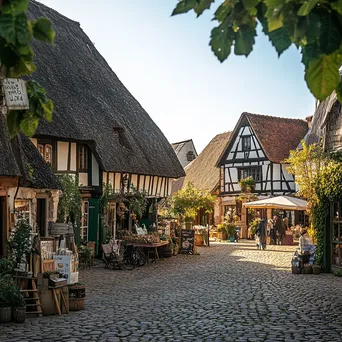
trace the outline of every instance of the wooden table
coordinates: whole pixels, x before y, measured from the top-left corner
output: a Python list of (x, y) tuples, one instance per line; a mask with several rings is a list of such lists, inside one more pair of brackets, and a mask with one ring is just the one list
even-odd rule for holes
[(61, 315), (61, 309), (57, 296), (59, 292), (61, 295), (62, 300), (62, 304), (63, 304), (67, 313), (69, 313), (68, 307), (67, 307), (63, 291), (63, 288), (68, 285), (62, 285), (64, 286), (55, 287), (49, 286), (48, 288), (52, 290), (55, 303), (58, 314)]
[[(169, 242), (167, 241), (160, 241), (162, 242), (152, 243), (148, 243), (150, 244), (144, 243), (138, 243), (128, 242), (127, 245), (129, 245), (137, 247), (146, 248), (147, 250), (151, 249), (154, 251), (155, 255), (155, 260), (158, 260), (159, 258), (158, 248), (169, 244)], [(146, 256), (147, 258), (147, 263), (149, 263), (149, 254), (148, 251)]]

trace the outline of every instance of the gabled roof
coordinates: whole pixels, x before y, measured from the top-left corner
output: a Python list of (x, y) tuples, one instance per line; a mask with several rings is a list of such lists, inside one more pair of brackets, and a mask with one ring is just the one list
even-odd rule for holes
[(184, 175), (184, 171), (167, 139), (142, 107), (121, 82), (84, 32), (78, 23), (69, 19), (50, 8), (35, 1), (31, 1), (27, 13), (30, 18), (46, 17), (50, 19), (56, 32), (55, 46), (34, 40), (33, 45), (37, 70), (33, 76), (47, 91), (54, 104), (53, 122), (42, 122), (38, 127), (37, 136), (83, 141), (88, 142), (104, 171), (113, 172), (123, 172), (170, 177), (179, 177)]
[(182, 149), (187, 143), (191, 143), (194, 149), (196, 156), (198, 155), (194, 144), (192, 139), (188, 139), (180, 142), (174, 143), (171, 144), (177, 156)]
[(299, 119), (283, 118), (258, 114), (254, 114), (243, 112), (233, 132), (224, 152), (220, 157), (217, 165), (225, 165), (226, 157), (232, 147), (242, 124), (247, 121), (258, 140), (265, 154), (269, 160), (275, 163), (279, 163), (288, 158), (290, 150), (296, 149), (299, 143), (304, 137), (309, 129), (306, 121)]
[(217, 135), (214, 137), (199, 155), (198, 157), (185, 167), (186, 176), (174, 181), (172, 188), (172, 193), (173, 193), (179, 190), (189, 182), (192, 182), (196, 188), (206, 190), (213, 192), (219, 184), (220, 178), (220, 169), (216, 167), (216, 163), (219, 156), (221, 155), (229, 140), (231, 132), (226, 132)]
[(4, 115), (0, 114), (0, 176), (7, 176), (20, 177), (20, 186), (25, 186), (37, 189), (61, 189), (61, 186), (56, 176), (45, 162), (32, 142), (25, 136), (21, 134), (10, 140), (9, 134), (7, 128), (7, 124)]

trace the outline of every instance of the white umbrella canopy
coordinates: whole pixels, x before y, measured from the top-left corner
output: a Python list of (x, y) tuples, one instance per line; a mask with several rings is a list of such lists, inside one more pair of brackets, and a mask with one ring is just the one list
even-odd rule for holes
[(291, 210), (307, 210), (307, 203), (306, 201), (299, 198), (287, 196), (278, 196), (270, 198), (256, 201), (255, 201), (242, 204), (247, 208), (263, 209), (264, 208), (276, 209)]

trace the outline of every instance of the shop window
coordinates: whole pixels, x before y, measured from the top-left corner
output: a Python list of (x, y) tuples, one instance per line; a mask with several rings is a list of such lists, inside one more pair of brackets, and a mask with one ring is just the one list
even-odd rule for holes
[(51, 166), (52, 164), (53, 156), (53, 152), (52, 145), (50, 144), (44, 144), (40, 143), (39, 145), (38, 143), (38, 150), (41, 155), (47, 164)]
[(252, 168), (240, 169), (239, 176), (239, 178), (240, 180), (248, 177), (252, 177), (253, 178), (255, 182), (261, 182), (261, 167), (254, 167), (256, 168)]
[(251, 150), (251, 136), (243, 136), (242, 139), (242, 149), (243, 151), (247, 151)]
[(78, 168), (79, 172), (88, 172), (88, 147), (85, 145), (79, 145), (78, 148)]

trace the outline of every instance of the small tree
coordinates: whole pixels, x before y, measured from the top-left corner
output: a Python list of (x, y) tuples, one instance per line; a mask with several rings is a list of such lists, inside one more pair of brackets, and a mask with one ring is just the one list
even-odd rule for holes
[(197, 213), (200, 209), (204, 209), (207, 214), (213, 212), (216, 197), (209, 192), (205, 190), (198, 190), (190, 181), (186, 187), (177, 192), (172, 198), (172, 209), (175, 214), (179, 217), (181, 221), (192, 221), (196, 218)]
[(10, 238), (8, 242), (11, 253), (15, 263), (15, 267), (19, 267), (20, 263), (26, 262), (29, 255), (32, 251), (32, 245), (30, 240), (32, 228), (25, 220), (19, 219), (15, 225), (15, 232)]

